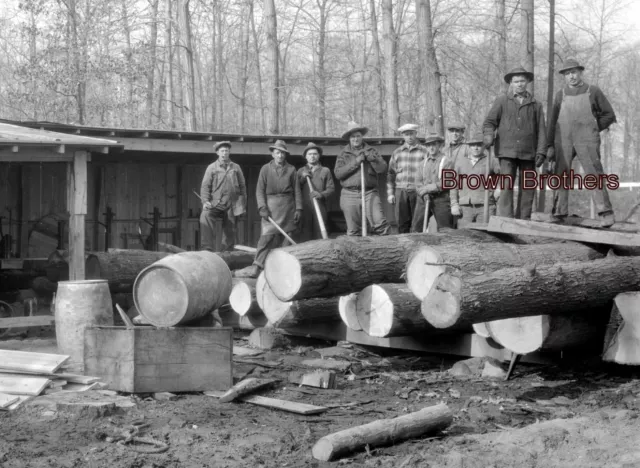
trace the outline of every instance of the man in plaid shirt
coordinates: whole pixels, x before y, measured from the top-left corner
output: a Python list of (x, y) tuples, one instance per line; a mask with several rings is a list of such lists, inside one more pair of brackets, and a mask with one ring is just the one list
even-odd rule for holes
[(396, 220), (398, 225), (399, 233), (407, 233), (412, 232), (412, 223), (418, 201), (417, 188), (421, 183), (420, 177), (423, 161), (427, 153), (426, 147), (421, 144), (417, 137), (418, 126), (414, 124), (406, 124), (398, 129), (406, 142), (394, 151), (390, 160), (387, 177), (387, 199), (389, 204), (393, 204)]

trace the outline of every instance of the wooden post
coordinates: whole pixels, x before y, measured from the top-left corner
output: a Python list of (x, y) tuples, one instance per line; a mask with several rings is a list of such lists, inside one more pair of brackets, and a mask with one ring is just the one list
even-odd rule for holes
[(87, 151), (75, 151), (73, 158), (73, 162), (68, 164), (68, 192), (67, 205), (70, 213), (69, 224), (69, 277), (70, 281), (85, 280), (85, 219), (87, 212), (87, 163), (88, 155)]

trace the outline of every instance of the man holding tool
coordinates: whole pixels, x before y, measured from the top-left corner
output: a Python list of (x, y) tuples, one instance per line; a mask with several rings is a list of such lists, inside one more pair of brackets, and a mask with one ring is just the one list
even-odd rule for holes
[(233, 249), (237, 236), (236, 219), (246, 212), (246, 186), (244, 177), (240, 166), (230, 160), (231, 142), (222, 140), (214, 145), (214, 151), (218, 154), (218, 159), (207, 167), (201, 184), (200, 197), (203, 207), (200, 218), (201, 242), (201, 249), (219, 252)]
[(327, 225), (327, 215), (326, 200), (334, 193), (335, 189), (333, 178), (329, 169), (321, 165), (319, 161), (322, 154), (322, 148), (309, 142), (302, 153), (308, 164), (298, 170), (298, 178), (301, 188), (303, 203), (303, 211), (301, 225), (301, 232), (299, 236), (301, 241), (323, 238), (328, 238)]
[(275, 248), (287, 246), (292, 243), (291, 235), (296, 229), (301, 219), (303, 208), (300, 186), (296, 169), (290, 164), (286, 162), (286, 157), (290, 154), (284, 141), (278, 139), (273, 146), (269, 146), (273, 160), (262, 167), (258, 177), (256, 195), (258, 210), (262, 219), (261, 228), (261, 235), (258, 241), (256, 255), (252, 265), (243, 269), (236, 271), (234, 276), (256, 278), (264, 267), (264, 262), (269, 251)]

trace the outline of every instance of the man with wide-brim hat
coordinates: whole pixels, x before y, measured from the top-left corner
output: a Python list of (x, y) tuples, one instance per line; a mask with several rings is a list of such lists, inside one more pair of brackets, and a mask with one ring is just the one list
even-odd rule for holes
[(253, 265), (235, 272), (235, 277), (257, 277), (264, 266), (264, 262), (269, 251), (275, 248), (286, 246), (290, 243), (283, 234), (271, 223), (270, 219), (274, 221), (280, 228), (290, 236), (295, 232), (300, 221), (303, 208), (299, 181), (296, 169), (290, 164), (286, 162), (286, 158), (289, 154), (286, 144), (283, 140), (278, 140), (269, 148), (273, 160), (261, 168), (256, 189), (256, 195), (258, 211), (262, 219), (261, 226), (261, 232)]
[[(487, 173), (492, 177), (499, 177), (500, 171), (500, 165), (496, 159), (492, 158), (488, 168), (489, 160), (487, 152), (484, 148), (484, 137), (482, 133), (477, 133), (465, 142), (469, 149), (469, 156), (465, 158), (458, 158), (454, 163), (454, 169), (456, 177), (457, 187), (451, 190), (451, 201), (452, 213), (457, 219), (457, 228), (463, 228), (473, 223), (483, 222), (485, 195), (485, 189), (481, 183), (478, 187), (477, 182), (485, 178)], [(489, 215), (496, 215), (496, 200), (499, 190), (499, 185), (495, 191), (490, 191), (488, 199), (489, 205)], [(469, 175), (473, 180), (469, 184)]]
[[(556, 94), (550, 114), (548, 133), (548, 149), (547, 154), (549, 161), (555, 162), (555, 172), (562, 177), (570, 174), (573, 158), (577, 155), (586, 176), (592, 174), (600, 178), (604, 173), (600, 152), (600, 132), (609, 128), (616, 120), (616, 116), (610, 103), (600, 88), (584, 82), (582, 78), (584, 68), (575, 58), (568, 58), (558, 72), (564, 76), (566, 85)], [(610, 227), (615, 222), (613, 209), (604, 183), (602, 189), (596, 188), (592, 192), (601, 227)], [(562, 185), (554, 195), (553, 213), (557, 222), (562, 222), (568, 214), (569, 192)], [(573, 177), (568, 178), (573, 181)]]
[(465, 143), (465, 136), (466, 125), (458, 121), (454, 121), (446, 126), (447, 132), (447, 138), (448, 142), (445, 147), (444, 151), (450, 160), (454, 163), (459, 158), (467, 158), (469, 153), (469, 148)]
[(419, 184), (420, 173), (423, 161), (427, 154), (427, 148), (421, 144), (417, 136), (417, 132), (419, 128), (416, 124), (408, 123), (397, 129), (402, 136), (405, 142), (393, 152), (390, 159), (387, 177), (387, 201), (394, 206), (394, 211), (399, 233), (407, 233), (412, 232), (412, 223), (418, 201), (417, 188)]
[(230, 160), (231, 142), (227, 141), (221, 141), (214, 144), (213, 149), (218, 156), (217, 160), (208, 166), (202, 180), (200, 194), (203, 207), (200, 217), (201, 246), (202, 250), (220, 251), (231, 250), (237, 241), (237, 218), (246, 212), (246, 186), (245, 179), (240, 166)]
[[(387, 170), (387, 164), (373, 147), (364, 142), (363, 137), (368, 131), (367, 127), (358, 124), (354, 122), (350, 122), (347, 129), (342, 135), (342, 139), (348, 139), (349, 143), (344, 147), (337, 157), (334, 172), (337, 179), (341, 182), (342, 188), (340, 198), (340, 206), (345, 216), (348, 236), (358, 236), (362, 234), (362, 212), (364, 208), (367, 222), (371, 227), (369, 232), (374, 235), (386, 235), (390, 228), (383, 210), (378, 190), (378, 177), (384, 175)], [(361, 199), (362, 193), (361, 170), (364, 166), (364, 179), (365, 205), (363, 208)]]
[(301, 241), (320, 239), (322, 235), (319, 222), (313, 202), (314, 198), (317, 201), (324, 224), (328, 231), (328, 222), (326, 202), (335, 191), (334, 181), (330, 169), (321, 165), (320, 160), (323, 153), (322, 148), (311, 141), (304, 149), (302, 155), (308, 163), (298, 170), (298, 178), (301, 188), (303, 207), (302, 218), (300, 224), (300, 232), (298, 236)]
[(426, 136), (424, 144), (427, 150), (427, 154), (423, 162), (421, 170), (420, 183), (417, 189), (418, 200), (413, 221), (413, 232), (422, 232), (427, 202), (429, 206), (427, 224), (431, 216), (435, 217), (438, 228), (453, 228), (453, 219), (451, 211), (450, 190), (443, 189), (442, 182), (442, 176), (443, 170), (453, 170), (453, 163), (442, 149), (445, 140), (440, 134), (430, 134)]
[[(533, 171), (544, 163), (547, 150), (545, 121), (542, 103), (536, 100), (527, 90), (527, 84), (533, 80), (534, 74), (518, 66), (505, 75), (504, 80), (511, 85), (506, 94), (497, 97), (483, 123), (484, 147), (488, 148), (495, 143), (495, 155), (499, 159), (501, 175), (513, 183), (506, 183), (497, 205), (497, 215), (514, 218), (513, 192), (516, 176), (521, 180), (525, 171)], [(518, 217), (522, 219), (530, 219), (535, 195), (535, 188), (522, 188), (518, 201)]]

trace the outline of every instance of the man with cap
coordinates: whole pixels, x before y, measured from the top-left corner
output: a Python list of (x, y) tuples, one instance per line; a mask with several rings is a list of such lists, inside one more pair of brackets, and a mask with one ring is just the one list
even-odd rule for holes
[[(607, 129), (617, 120), (611, 105), (600, 88), (583, 81), (582, 76), (584, 68), (576, 59), (571, 58), (566, 60), (559, 72), (564, 76), (566, 86), (556, 94), (553, 107), (550, 113), (548, 133), (548, 149), (547, 154), (549, 161), (556, 162), (556, 174), (562, 176), (571, 170), (573, 158), (577, 156), (586, 175), (593, 174), (597, 177), (604, 174), (600, 152), (600, 132)], [(602, 227), (609, 227), (614, 224), (614, 212), (606, 188), (593, 190), (594, 200)], [(569, 192), (561, 186), (554, 198), (553, 213), (557, 221), (563, 221), (568, 214)]]
[(429, 134), (424, 141), (427, 149), (427, 154), (423, 162), (421, 170), (420, 183), (417, 189), (418, 201), (416, 208), (416, 215), (413, 219), (413, 232), (422, 232), (427, 202), (429, 206), (427, 225), (431, 216), (435, 216), (438, 228), (453, 228), (453, 218), (451, 210), (450, 190), (443, 190), (442, 181), (442, 170), (454, 170), (453, 163), (442, 149), (444, 138), (436, 134)]
[(387, 177), (387, 202), (394, 205), (395, 216), (398, 224), (399, 233), (405, 233), (412, 232), (412, 222), (415, 212), (417, 201), (417, 187), (420, 183), (419, 178), (423, 161), (427, 153), (426, 147), (421, 144), (417, 137), (418, 126), (414, 124), (406, 124), (397, 129), (404, 139), (404, 144), (395, 150), (390, 159)]
[[(387, 169), (387, 164), (373, 147), (364, 142), (363, 136), (368, 132), (368, 128), (351, 121), (341, 139), (350, 140), (337, 157), (334, 171), (336, 178), (341, 182), (342, 188), (340, 199), (340, 206), (344, 214), (347, 225), (347, 235), (352, 236), (362, 235), (362, 209), (365, 209), (366, 218), (371, 227), (371, 234), (378, 235), (387, 235), (389, 228), (388, 223), (383, 211), (378, 190), (378, 175), (384, 175)], [(362, 207), (361, 196), (361, 166), (364, 162), (365, 207)]]
[(214, 145), (214, 152), (218, 154), (218, 159), (207, 167), (202, 181), (200, 193), (203, 209), (200, 216), (201, 250), (223, 251), (231, 250), (236, 242), (236, 218), (246, 212), (246, 186), (244, 177), (240, 166), (230, 160), (231, 142), (222, 140)]
[[(496, 98), (483, 124), (484, 147), (488, 148), (495, 143), (495, 152), (500, 164), (501, 176), (508, 176), (513, 183), (518, 172), (522, 181), (524, 170), (533, 171), (545, 161), (547, 151), (545, 122), (542, 104), (535, 99), (526, 89), (529, 82), (533, 81), (534, 75), (523, 68), (519, 67), (512, 70), (504, 76), (504, 81), (511, 85), (507, 93)], [(513, 184), (506, 184), (497, 205), (497, 215), (514, 218), (513, 195)], [(521, 188), (521, 195), (518, 200), (521, 219), (530, 219), (536, 189)], [(497, 136), (493, 137), (497, 130)]]
[[(491, 176), (495, 177), (500, 175), (500, 166), (494, 157), (491, 161), (491, 165), (487, 172), (488, 158), (483, 146), (484, 139), (482, 133), (478, 133), (465, 143), (469, 148), (469, 156), (456, 159), (453, 164), (456, 177), (459, 182), (457, 188), (451, 190), (451, 199), (452, 215), (458, 217), (457, 227), (462, 228), (476, 222), (483, 222), (485, 195), (485, 189), (483, 185), (477, 186), (477, 181), (484, 179), (487, 173)], [(496, 215), (496, 200), (499, 190), (499, 184), (497, 190), (489, 192), (489, 215)], [(471, 184), (466, 176), (472, 176)]]
[(303, 203), (303, 209), (301, 225), (301, 231), (299, 235), (300, 240), (304, 241), (321, 238), (322, 236), (314, 205), (312, 200), (317, 200), (325, 227), (327, 226), (327, 214), (326, 201), (335, 191), (334, 181), (330, 170), (320, 164), (320, 158), (322, 155), (322, 148), (311, 142), (308, 143), (303, 152), (303, 156), (306, 160), (307, 164), (298, 170), (298, 178), (301, 188)]
[(457, 159), (461, 157), (464, 158), (468, 157), (469, 152), (469, 148), (465, 143), (465, 139), (464, 134), (466, 127), (463, 123), (455, 122), (447, 126), (447, 129), (449, 138), (449, 142), (445, 149), (445, 153), (454, 164)]
[(286, 162), (286, 157), (290, 154), (284, 141), (278, 139), (273, 145), (269, 147), (273, 160), (261, 168), (258, 178), (256, 193), (258, 211), (262, 219), (261, 226), (261, 232), (253, 265), (235, 272), (235, 277), (257, 277), (264, 266), (264, 262), (269, 251), (275, 248), (287, 246), (289, 242), (271, 222), (270, 218), (285, 232), (290, 236), (295, 231), (300, 220), (303, 208), (299, 181), (296, 169), (290, 164)]

